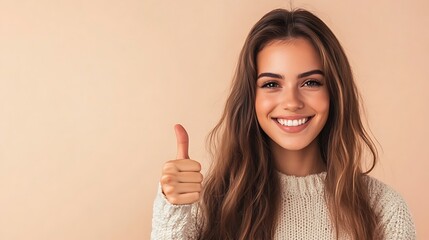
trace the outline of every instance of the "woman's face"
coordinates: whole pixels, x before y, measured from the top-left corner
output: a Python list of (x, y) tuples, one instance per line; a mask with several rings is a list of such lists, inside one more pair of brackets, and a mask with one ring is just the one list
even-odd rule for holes
[(308, 146), (315, 140), (327, 121), (329, 110), (329, 95), (324, 75), (320, 58), (313, 46), (308, 40), (300, 38), (279, 41), (274, 41), (263, 48), (257, 55), (257, 84), (255, 108), (258, 121), (262, 129), (271, 139), (275, 143), (285, 150), (301, 150)]

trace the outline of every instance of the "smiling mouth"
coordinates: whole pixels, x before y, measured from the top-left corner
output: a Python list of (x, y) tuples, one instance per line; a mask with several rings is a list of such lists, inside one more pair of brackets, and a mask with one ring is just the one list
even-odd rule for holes
[(290, 120), (292, 119), (286, 119), (276, 118), (275, 120), (280, 124), (283, 126), (292, 127), (294, 127), (302, 125), (309, 121), (312, 117), (303, 117), (305, 118)]

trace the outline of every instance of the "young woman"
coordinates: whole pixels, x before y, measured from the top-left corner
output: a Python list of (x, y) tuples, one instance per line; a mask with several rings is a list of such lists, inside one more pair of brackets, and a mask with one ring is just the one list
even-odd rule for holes
[[(343, 49), (331, 30), (316, 16), (305, 10), (290, 11), (278, 9), (266, 14), (251, 30), (242, 49), (232, 87), (222, 118), (211, 134), (210, 143), (213, 148), (214, 162), (203, 185), (200, 165), (187, 155), (188, 137), (182, 126), (175, 125), (178, 147), (177, 159), (167, 162), (164, 166), (159, 192), (154, 205), (152, 239), (377, 239), (415, 239), (415, 229), (408, 208), (399, 194), (381, 182), (367, 175), (374, 167), (377, 157), (376, 148), (362, 125), (358, 92), (354, 82), (350, 66)], [(361, 161), (365, 150), (372, 155), (372, 164), (368, 171), (361, 169)]]

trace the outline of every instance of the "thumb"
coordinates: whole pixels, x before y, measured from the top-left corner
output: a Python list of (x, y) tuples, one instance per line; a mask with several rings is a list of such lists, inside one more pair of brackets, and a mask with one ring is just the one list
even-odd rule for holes
[(177, 144), (177, 154), (176, 159), (189, 159), (188, 151), (189, 143), (189, 138), (187, 133), (183, 126), (179, 124), (176, 124), (174, 127), (176, 136)]

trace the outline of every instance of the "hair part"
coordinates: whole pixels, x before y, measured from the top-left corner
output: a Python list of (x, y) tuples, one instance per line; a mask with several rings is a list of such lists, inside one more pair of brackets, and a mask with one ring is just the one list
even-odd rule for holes
[[(354, 239), (377, 239), (382, 237), (381, 231), (378, 227), (378, 217), (370, 206), (368, 189), (363, 176), (374, 168), (377, 158), (377, 149), (363, 126), (360, 114), (359, 94), (355, 85), (351, 68), (344, 51), (336, 37), (323, 21), (308, 11), (300, 9), (290, 11), (282, 9), (276, 9), (263, 16), (252, 28), (241, 51), (232, 84), (231, 93), (227, 99), (224, 112), (219, 122), (209, 135), (208, 145), (212, 147), (213, 163), (206, 178), (201, 205), (202, 209), (202, 230), (199, 239), (272, 239), (276, 228), (281, 197), (280, 184), (269, 147), (269, 138), (259, 126), (255, 111), (256, 78), (257, 73), (256, 56), (263, 48), (274, 41), (304, 38), (313, 44), (321, 59), (330, 98), (330, 108), (327, 122), (318, 137), (318, 141), (323, 160), (327, 166), (327, 173), (325, 181), (325, 198), (337, 237), (344, 234)], [(372, 156), (372, 163), (368, 171), (364, 172), (361, 167), (361, 157), (366, 148)]]

